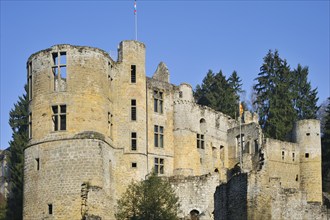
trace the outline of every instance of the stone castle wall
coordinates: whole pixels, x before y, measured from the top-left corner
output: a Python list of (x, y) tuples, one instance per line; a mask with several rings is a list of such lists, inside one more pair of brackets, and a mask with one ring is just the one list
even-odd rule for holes
[[(192, 88), (189, 84), (183, 83), (178, 86), (169, 83), (169, 72), (165, 64), (161, 62), (151, 78), (146, 77), (145, 58), (145, 44), (135, 41), (122, 41), (118, 48), (118, 61), (113, 61), (107, 53), (96, 48), (67, 45), (57, 45), (34, 54), (28, 60), (28, 79), (30, 99), (29, 112), (29, 145), (25, 150), (24, 199), (24, 219), (74, 219), (91, 218), (114, 219), (116, 202), (131, 182), (143, 180), (151, 171), (157, 171), (160, 176), (168, 177), (182, 202), (181, 217), (188, 217), (191, 211), (200, 213), (200, 219), (211, 219), (213, 210), (216, 216), (222, 215), (221, 219), (240, 218), (287, 218), (284, 209), (285, 197), (294, 204), (304, 201), (313, 202), (321, 202), (320, 174), (320, 151), (319, 122), (310, 120), (297, 123), (294, 143), (285, 142), (269, 139), (263, 139), (261, 129), (257, 122), (257, 115), (246, 113), (240, 130), (238, 121), (226, 115), (195, 103)], [(308, 207), (312, 216), (316, 209), (301, 204), (291, 206), (295, 213), (303, 207)], [(220, 201), (220, 206), (213, 207), (213, 194), (218, 184), (228, 182), (216, 190), (215, 202)], [(241, 131), (244, 136), (241, 163), (240, 158), (239, 135)], [(275, 191), (276, 187), (284, 190)]]

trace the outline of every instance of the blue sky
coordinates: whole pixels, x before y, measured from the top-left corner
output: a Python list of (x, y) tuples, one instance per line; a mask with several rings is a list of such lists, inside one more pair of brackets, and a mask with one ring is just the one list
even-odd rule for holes
[[(152, 75), (160, 61), (165, 62), (169, 68), (171, 82), (175, 84), (186, 82), (194, 87), (200, 83), (209, 69), (217, 72), (221, 69), (228, 77), (234, 69), (242, 79), (248, 97), (263, 60), (269, 49), (278, 49), (281, 57), (286, 59), (292, 68), (296, 67), (298, 63), (309, 67), (309, 78), (313, 87), (318, 87), (320, 102), (324, 101), (329, 95), (329, 87), (330, 81), (329, 74), (329, 1), (174, 1), (157, 1), (137, 0), (138, 28), (138, 40), (144, 42), (147, 48), (146, 59), (146, 68), (148, 77)], [(133, 0), (127, 1), (105, 1), (1, 1), (1, 56), (0, 60), (1, 82), (1, 110), (0, 114), (1, 130), (1, 149), (6, 148), (11, 137), (11, 130), (8, 124), (10, 110), (23, 92), (23, 87), (26, 82), (26, 61), (31, 54), (54, 45), (63, 43), (101, 48), (116, 58), (118, 45), (121, 40), (135, 39), (134, 26)]]

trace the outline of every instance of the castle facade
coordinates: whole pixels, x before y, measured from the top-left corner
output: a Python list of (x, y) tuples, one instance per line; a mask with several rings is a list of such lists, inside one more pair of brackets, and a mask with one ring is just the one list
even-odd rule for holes
[(210, 108), (201, 106), (195, 103), (192, 87), (188, 84), (172, 85), (169, 80), (169, 72), (165, 64), (161, 62), (151, 78), (146, 77), (145, 62), (145, 44), (135, 41), (122, 41), (118, 48), (118, 58), (116, 62), (104, 51), (96, 48), (67, 45), (57, 45), (31, 55), (27, 62), (27, 74), (29, 89), (29, 146), (25, 149), (24, 180), (24, 219), (114, 219), (116, 202), (133, 180), (144, 180), (152, 170), (170, 181), (180, 199), (181, 207), (179, 217), (188, 219), (195, 215), (202, 219), (269, 219), (288, 219), (293, 215), (300, 219), (314, 218), (326, 219), (322, 202), (320, 125), (318, 120), (306, 120), (297, 122), (292, 143), (264, 138), (256, 115), (245, 111), (242, 126), (239, 121)]

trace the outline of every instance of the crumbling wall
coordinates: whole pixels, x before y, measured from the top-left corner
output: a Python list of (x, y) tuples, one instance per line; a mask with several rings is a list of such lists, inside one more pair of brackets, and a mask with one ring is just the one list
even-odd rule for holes
[(182, 218), (190, 216), (191, 211), (196, 210), (199, 212), (199, 219), (201, 220), (205, 219), (206, 220), (213, 218), (214, 205), (213, 207), (214, 201), (213, 194), (214, 194), (216, 187), (219, 183), (219, 178), (217, 174), (212, 175), (208, 173), (207, 175), (197, 176), (190, 176), (186, 177), (182, 176), (173, 176), (168, 178), (169, 181), (174, 189), (176, 194), (179, 198), (180, 206), (180, 212), (178, 217)]
[(248, 177), (246, 173), (233, 176), (228, 182), (221, 185), (217, 187), (214, 196), (214, 220), (226, 220), (235, 219), (239, 220), (247, 219), (247, 199)]

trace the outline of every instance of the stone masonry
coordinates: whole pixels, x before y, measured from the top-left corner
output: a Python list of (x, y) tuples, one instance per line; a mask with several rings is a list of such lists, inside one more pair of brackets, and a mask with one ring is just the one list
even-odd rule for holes
[(298, 219), (326, 219), (325, 209), (322, 205), (320, 128), (319, 121), (307, 120), (297, 122), (292, 142), (283, 142), (264, 138), (256, 114), (244, 113), (241, 129), (239, 121), (213, 109), (196, 104), (191, 86), (186, 83), (174, 85), (169, 82), (170, 73), (166, 65), (161, 61), (152, 77), (146, 77), (145, 58), (145, 44), (135, 41), (122, 41), (118, 48), (118, 58), (115, 62), (105, 51), (95, 48), (61, 44), (38, 52), (30, 56), (27, 62), (27, 74), (29, 89), (29, 146), (25, 149), (23, 219), (27, 220), (54, 219), (92, 219), (113, 220), (116, 207), (116, 202), (131, 182), (145, 179), (150, 172), (154, 171), (169, 181), (179, 197), (181, 205), (179, 219), (290, 219), (291, 215)]

